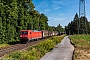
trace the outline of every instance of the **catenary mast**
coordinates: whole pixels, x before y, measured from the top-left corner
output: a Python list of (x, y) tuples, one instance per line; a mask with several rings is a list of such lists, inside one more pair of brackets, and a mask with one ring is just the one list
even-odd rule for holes
[[(78, 34), (86, 33), (87, 34), (87, 26), (86, 26), (85, 0), (79, 0), (79, 23), (78, 23)], [(82, 19), (82, 18), (84, 18)], [(83, 19), (84, 19), (84, 20)], [(82, 21), (83, 20), (83, 21)]]

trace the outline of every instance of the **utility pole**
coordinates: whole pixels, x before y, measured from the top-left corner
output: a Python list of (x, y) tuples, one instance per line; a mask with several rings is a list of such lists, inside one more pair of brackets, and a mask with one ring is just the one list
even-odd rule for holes
[(79, 16), (78, 29), (78, 34), (86, 33), (87, 35), (87, 28), (86, 23), (86, 19), (85, 6), (85, 0), (79, 0)]

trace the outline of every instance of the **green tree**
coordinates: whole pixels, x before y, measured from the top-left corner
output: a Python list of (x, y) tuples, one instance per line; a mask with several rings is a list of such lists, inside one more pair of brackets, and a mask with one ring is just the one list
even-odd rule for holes
[(40, 27), (40, 29), (43, 30), (48, 30), (47, 26), (48, 28), (48, 22), (47, 24), (48, 19), (46, 15), (45, 17), (45, 14), (42, 13), (40, 17), (40, 23), (39, 21)]
[[(44, 13), (40, 14), (37, 10), (34, 10), (35, 7), (32, 1), (33, 0), (0, 0), (0, 36), (1, 34), (0, 39), (0, 43), (7, 43), (11, 42), (16, 41), (19, 39), (20, 30), (22, 30), (26, 29), (27, 31), (27, 29), (38, 30), (47, 30), (51, 28), (49, 27), (47, 21), (48, 23), (48, 18), (47, 17)], [(55, 30), (55, 26), (53, 29)]]
[[(86, 17), (80, 17), (79, 19), (77, 12), (74, 18), (72, 22), (71, 20), (71, 23), (67, 24), (69, 25), (65, 27), (66, 33), (69, 34), (78, 34), (78, 29), (81, 35), (82, 34), (86, 33), (86, 28), (87, 26), (87, 33), (89, 30), (89, 23)], [(85, 26), (84, 22), (85, 24), (85, 19), (86, 21), (86, 27)], [(79, 21), (80, 23), (80, 28), (79, 25)]]

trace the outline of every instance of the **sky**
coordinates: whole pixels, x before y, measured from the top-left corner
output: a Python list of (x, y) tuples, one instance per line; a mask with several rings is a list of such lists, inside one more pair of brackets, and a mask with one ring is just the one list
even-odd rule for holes
[[(79, 15), (79, 0), (33, 0), (33, 2), (35, 6), (35, 10), (39, 11), (39, 13), (43, 13), (47, 16), (49, 21), (48, 20), (48, 25), (51, 26), (56, 26), (60, 23), (61, 26), (63, 27), (67, 26), (69, 22), (73, 21), (75, 14), (78, 13)], [(85, 0), (85, 4), (86, 16), (88, 20), (89, 22), (90, 20), (90, 7), (89, 3), (90, 5), (90, 0)]]

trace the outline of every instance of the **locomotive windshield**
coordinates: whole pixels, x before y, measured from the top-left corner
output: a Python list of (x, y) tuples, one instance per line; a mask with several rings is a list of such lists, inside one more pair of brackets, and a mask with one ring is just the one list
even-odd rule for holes
[(19, 34), (28, 34), (28, 31), (23, 31)]

